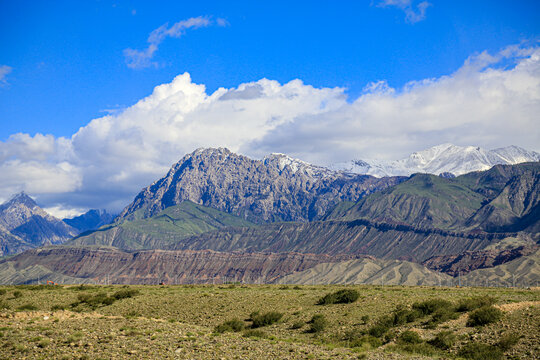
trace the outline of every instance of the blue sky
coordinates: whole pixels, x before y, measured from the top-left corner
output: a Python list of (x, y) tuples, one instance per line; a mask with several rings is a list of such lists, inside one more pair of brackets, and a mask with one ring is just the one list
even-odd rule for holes
[[(505, 46), (536, 37), (540, 32), (540, 1), (432, 1), (425, 11), (425, 19), (412, 23), (406, 20), (405, 11), (398, 6), (381, 7), (379, 1), (334, 1), (206, 1), (202, 2), (188, 1), (0, 1), (0, 64), (13, 68), (5, 77), (7, 84), (0, 88), (0, 141), (17, 132), (40, 133), (69, 136), (91, 119), (104, 115), (104, 110), (128, 106), (150, 93), (156, 85), (170, 81), (177, 75), (188, 70), (194, 82), (205, 84), (210, 93), (219, 87), (233, 87), (242, 83), (267, 78), (283, 83), (298, 78), (316, 87), (346, 87), (350, 99), (358, 97), (368, 82), (386, 80), (390, 86), (399, 87), (409, 81), (446, 75), (458, 69), (466, 58), (475, 52), (496, 51)], [(153, 59), (159, 66), (142, 69), (127, 68), (123, 51), (127, 48), (143, 49), (151, 31), (166, 23), (172, 24), (185, 19), (199, 16), (225, 19), (229, 25), (224, 27), (216, 25), (187, 31), (181, 38), (169, 38), (163, 41)], [(412, 11), (418, 12), (418, 1), (411, 3)]]
[(415, 151), (444, 143), (479, 146), (489, 149), (513, 145), (540, 152), (540, 1), (379, 0), (353, 1), (204, 1), (19, 1), (0, 1), (0, 201), (23, 189), (56, 214), (78, 213), (90, 208), (105, 208), (115, 212), (121, 210), (142, 188), (163, 175), (173, 163), (198, 147), (221, 146), (258, 159), (272, 152), (281, 152), (322, 166), (351, 159), (400, 159)]

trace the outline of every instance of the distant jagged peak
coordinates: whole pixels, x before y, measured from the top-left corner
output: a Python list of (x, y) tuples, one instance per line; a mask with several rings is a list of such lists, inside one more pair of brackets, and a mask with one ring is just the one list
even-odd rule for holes
[(282, 153), (271, 153), (263, 158), (264, 165), (274, 165), (281, 171), (288, 167), (291, 172), (295, 173), (300, 170), (305, 171), (311, 175), (315, 175), (315, 176), (328, 174), (334, 172), (329, 169), (312, 164), (296, 158), (294, 158)]

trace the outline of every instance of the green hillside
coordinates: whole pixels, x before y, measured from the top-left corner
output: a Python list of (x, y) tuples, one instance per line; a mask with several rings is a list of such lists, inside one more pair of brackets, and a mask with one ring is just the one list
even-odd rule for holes
[(96, 231), (82, 235), (70, 241), (65, 245), (103, 245), (132, 250), (163, 247), (189, 236), (197, 235), (205, 232), (228, 227), (250, 227), (255, 226), (251, 222), (217, 210), (192, 203), (193, 202), (185, 201), (180, 204), (166, 209), (151, 218), (143, 219), (104, 226)]
[(527, 163), (513, 166), (496, 166), (486, 172), (474, 172), (453, 179), (449, 179), (427, 174), (415, 174), (403, 183), (368, 196), (356, 203), (348, 202), (339, 203), (326, 218), (344, 220), (365, 219), (373, 221), (407, 225), (423, 228), (433, 228), (463, 231), (478, 229), (491, 232), (512, 232), (524, 230), (534, 233), (538, 228), (538, 222), (540, 191), (540, 163)]

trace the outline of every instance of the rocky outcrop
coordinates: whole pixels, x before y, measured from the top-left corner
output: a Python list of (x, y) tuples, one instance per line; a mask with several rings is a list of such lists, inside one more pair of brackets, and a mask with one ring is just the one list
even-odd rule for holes
[(244, 156), (235, 154), (224, 148), (217, 149), (199, 149), (187, 155), (171, 168), (167, 175), (141, 191), (136, 197), (132, 204), (125, 208), (119, 216), (117, 222), (149, 217), (170, 206), (176, 205), (186, 200), (233, 214), (256, 223), (287, 221), (307, 222), (319, 219), (340, 201), (356, 201), (366, 195), (399, 183), (406, 178), (396, 177), (379, 179), (371, 176), (348, 174), (333, 171), (294, 159), (282, 154), (273, 154), (262, 160), (254, 160)]

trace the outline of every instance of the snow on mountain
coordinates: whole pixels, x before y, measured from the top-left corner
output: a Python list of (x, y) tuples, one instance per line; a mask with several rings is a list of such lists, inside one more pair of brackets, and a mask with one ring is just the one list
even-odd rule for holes
[(486, 170), (497, 164), (515, 164), (532, 161), (540, 161), (540, 153), (513, 146), (491, 150), (486, 150), (479, 147), (471, 146), (462, 147), (451, 144), (441, 144), (425, 150), (413, 153), (408, 157), (400, 160), (392, 161), (370, 160), (353, 160), (332, 165), (330, 169), (338, 171), (360, 174), (366, 174), (379, 177), (390, 176), (408, 176), (414, 173), (428, 173), (435, 174), (448, 173), (459, 175), (474, 171)]

